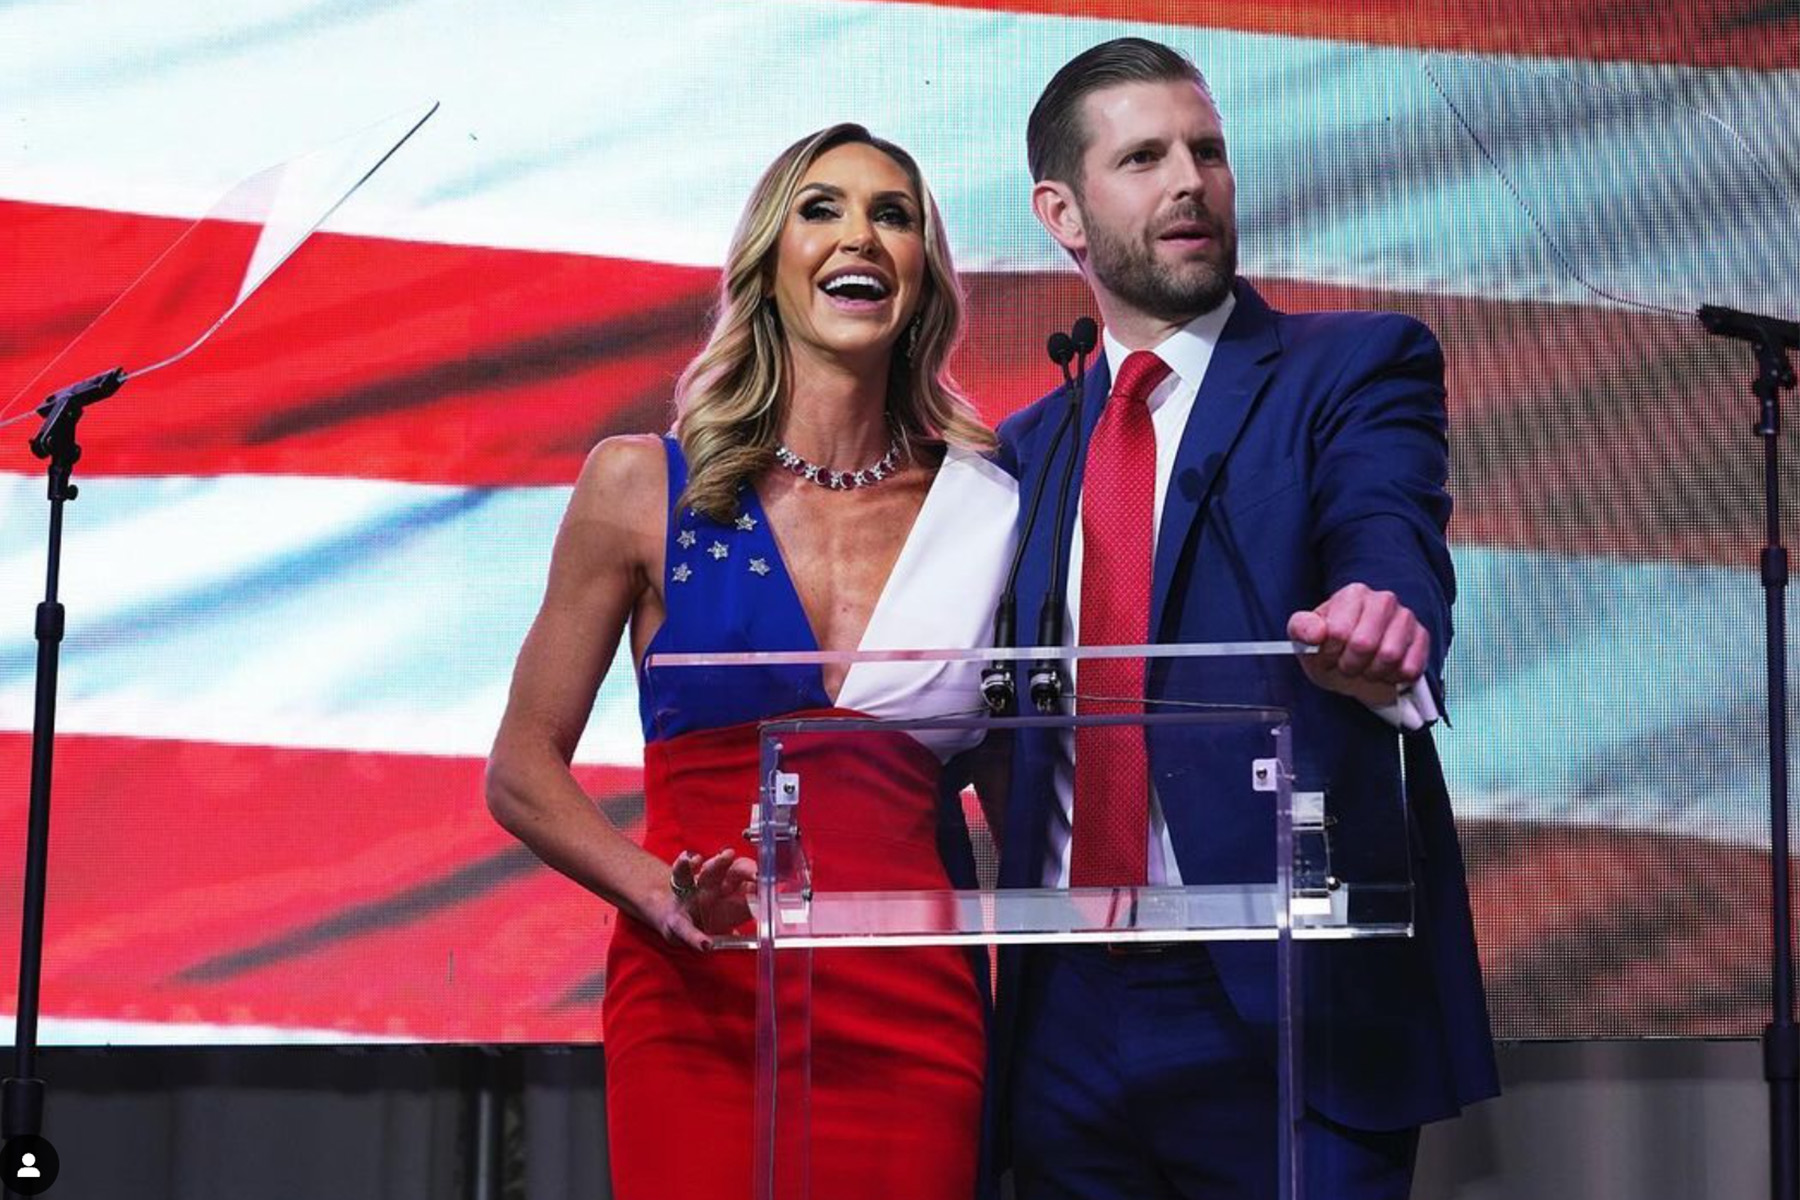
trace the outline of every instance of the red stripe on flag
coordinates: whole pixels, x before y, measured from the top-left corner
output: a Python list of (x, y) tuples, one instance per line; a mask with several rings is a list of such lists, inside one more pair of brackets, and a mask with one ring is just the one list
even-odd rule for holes
[(1769, 860), (1765, 850), (1667, 834), (1501, 821), (1464, 821), (1461, 830), (1492, 1022), (1499, 1037), (1574, 1037), (1641, 1036), (1647, 1028), (1672, 1036), (1745, 1037), (1760, 1029), (1768, 1014)]
[[(424, 1040), (485, 1041), (595, 1040), (600, 1032), (595, 988), (614, 910), (537, 862), (491, 820), (482, 801), (480, 760), (65, 735), (58, 740), (42, 995), (43, 1015), (64, 1018), (272, 1025)], [(29, 737), (0, 734), (0, 773), (7, 802), (0, 810), (0, 961), (16, 961)], [(639, 771), (581, 767), (577, 778), (637, 837)], [(9, 988), (0, 1005), (17, 1004)]]
[[(1632, 311), (1440, 296), (1285, 280), (1254, 281), (1270, 304), (1290, 312), (1371, 308), (1408, 313), (1432, 327), (1446, 351), (1455, 541), (1541, 552), (1740, 566), (1750, 563), (1759, 516), (1760, 451), (1750, 432), (1749, 359), (1740, 346), (1707, 336), (1695, 321)], [(972, 334), (958, 366), (992, 420), (1051, 385), (1055, 373), (1040, 349), (1047, 333), (1084, 313), (1098, 315), (1077, 276), (988, 275), (971, 280)]]
[[(427, 1041), (590, 1042), (598, 1036), (604, 943), (616, 914), (574, 885), (535, 863), (482, 811), (479, 760), (68, 736), (59, 739), (42, 999), (45, 1017), (164, 1023), (249, 1024)], [(1512, 822), (1466, 821), (1461, 829), (1495, 1028), (1503, 1036), (1590, 1036), (1655, 1028), (1700, 1036), (1742, 1036), (1755, 1025), (1766, 984), (1767, 853), (1688, 837)], [(28, 737), (0, 734), (0, 785), (11, 802), (0, 809), (0, 957), (16, 962)], [(601, 768), (578, 771), (584, 786), (636, 836), (636, 770)]]
[(1231, 29), (1249, 32), (1438, 50), (1761, 69), (1788, 69), (1800, 61), (1800, 15), (1757, 0), (1714, 0), (1710, 3), (1648, 6), (1633, 0), (1550, 0), (1502, 6), (1487, 0), (1363, 0), (1355, 5), (1329, 0), (1089, 0), (1077, 6), (1055, 0), (919, 0), (940, 7), (1073, 16)]
[[(407, 242), (318, 234), (192, 359), (132, 382), (83, 433), (86, 471), (105, 474), (287, 473), (487, 484), (569, 482), (591, 444), (609, 433), (667, 427), (671, 384), (703, 334), (717, 272), (572, 255)], [(0, 376), (10, 396), (121, 286), (182, 230), (181, 222), (110, 212), (0, 202), (1, 251), (21, 265), (0, 287), (0, 318), (11, 335), (0, 346)], [(72, 293), (64, 278), (70, 264), (97, 260)], [(170, 315), (179, 329), (193, 326), (194, 310)], [(45, 381), (46, 389), (72, 382), (84, 372)], [(209, 309), (212, 296), (202, 291), (189, 304)], [(110, 359), (90, 369), (144, 364)]]
[[(479, 485), (568, 484), (600, 437), (667, 428), (673, 381), (703, 340), (716, 271), (586, 256), (320, 235), (191, 360), (132, 383), (83, 427), (85, 475), (272, 473)], [(1277, 280), (1258, 282), (1273, 304), (1291, 310), (1371, 306), (1408, 312), (1430, 324), (1447, 347), (1459, 540), (1541, 550), (1738, 564), (1755, 500), (1742, 356), (1682, 319), (1596, 308), (1458, 298)], [(116, 212), (0, 204), (0, 252), (32, 250), (0, 285), (0, 369), (22, 378), (56, 352), (83, 304), (95, 309), (181, 230), (179, 223)], [(969, 337), (954, 365), (991, 423), (1047, 391), (1058, 376), (1041, 351), (1046, 334), (1095, 309), (1079, 279), (1068, 273), (971, 275)], [(60, 273), (82, 245), (100, 248), (70, 301)], [(19, 439), (0, 445), (0, 467), (36, 472)]]

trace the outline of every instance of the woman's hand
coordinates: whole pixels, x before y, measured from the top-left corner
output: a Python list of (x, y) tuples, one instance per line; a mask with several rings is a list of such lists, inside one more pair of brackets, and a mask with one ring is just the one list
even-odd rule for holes
[(750, 902), (756, 879), (756, 863), (728, 848), (704, 860), (697, 852), (683, 851), (672, 864), (666, 897), (655, 909), (657, 929), (668, 942), (703, 951), (712, 949), (713, 935), (729, 932), (751, 918)]

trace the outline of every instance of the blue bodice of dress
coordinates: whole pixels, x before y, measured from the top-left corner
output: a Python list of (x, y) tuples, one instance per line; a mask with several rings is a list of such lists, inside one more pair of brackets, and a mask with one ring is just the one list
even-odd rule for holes
[[(812, 631), (755, 489), (747, 484), (740, 488), (737, 518), (723, 523), (675, 504), (687, 481), (687, 464), (677, 441), (665, 436), (670, 518), (665, 549), (664, 588), (665, 620), (646, 648), (645, 659), (653, 655), (818, 649)], [(639, 663), (639, 707), (646, 742), (831, 704), (818, 666), (658, 667), (647, 672)]]

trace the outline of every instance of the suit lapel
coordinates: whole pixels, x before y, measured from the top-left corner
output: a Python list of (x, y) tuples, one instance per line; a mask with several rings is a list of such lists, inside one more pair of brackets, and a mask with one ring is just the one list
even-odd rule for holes
[(1280, 348), (1273, 313), (1249, 285), (1241, 281), (1236, 285), (1237, 303), (1216, 346), (1182, 436), (1164, 498), (1154, 564), (1150, 640), (1158, 640), (1174, 572), (1194, 524), (1271, 373)]

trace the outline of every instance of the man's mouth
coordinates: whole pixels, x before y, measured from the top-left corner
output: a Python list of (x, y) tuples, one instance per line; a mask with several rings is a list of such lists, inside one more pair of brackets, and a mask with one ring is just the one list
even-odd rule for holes
[(1159, 240), (1183, 243), (1191, 243), (1209, 240), (1217, 240), (1216, 230), (1210, 223), (1194, 221), (1177, 221), (1163, 227), (1157, 235)]

